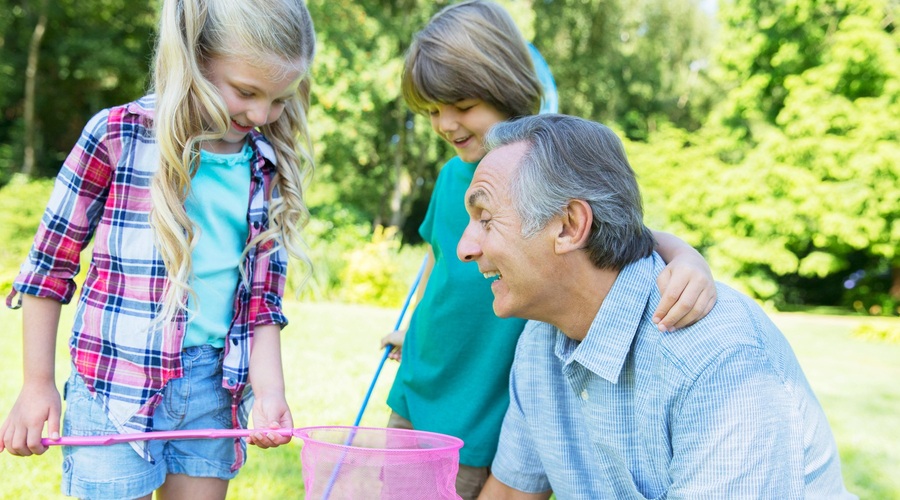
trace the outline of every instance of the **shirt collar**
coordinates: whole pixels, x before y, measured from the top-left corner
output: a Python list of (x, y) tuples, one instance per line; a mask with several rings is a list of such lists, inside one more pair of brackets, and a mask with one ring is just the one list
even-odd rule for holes
[[(656, 277), (666, 265), (657, 254), (652, 255), (629, 264), (620, 272), (595, 317), (584, 340), (574, 349), (569, 361), (576, 361), (592, 372), (613, 384), (617, 382), (642, 320), (649, 320), (653, 311), (648, 311), (648, 303), (652, 294), (656, 294)], [(572, 340), (562, 335), (564, 339)]]

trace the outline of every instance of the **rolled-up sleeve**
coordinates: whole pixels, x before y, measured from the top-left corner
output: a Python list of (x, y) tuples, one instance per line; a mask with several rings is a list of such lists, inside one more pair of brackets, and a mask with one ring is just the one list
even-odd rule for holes
[[(280, 247), (275, 251), (264, 257), (264, 269), (260, 270), (262, 292), (259, 296), (259, 306), (255, 317), (254, 326), (260, 325), (277, 324), (283, 328), (289, 322), (282, 311), (282, 299), (284, 291), (287, 272), (287, 253), (284, 247)], [(258, 300), (254, 296), (251, 300)]]
[(108, 111), (104, 110), (93, 117), (85, 127), (78, 141), (66, 159), (56, 179), (51, 196), (41, 220), (33, 245), (13, 284), (13, 290), (7, 298), (7, 306), (17, 309), (21, 304), (21, 293), (53, 299), (63, 303), (70, 303), (76, 288), (74, 277), (79, 273), (81, 252), (89, 242), (99, 221), (108, 192), (114, 166), (110, 165), (110, 156), (106, 146)]

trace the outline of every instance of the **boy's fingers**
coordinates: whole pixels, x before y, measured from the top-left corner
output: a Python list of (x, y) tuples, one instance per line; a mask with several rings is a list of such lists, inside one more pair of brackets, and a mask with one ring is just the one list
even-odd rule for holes
[(672, 319), (670, 312), (672, 308), (678, 301), (681, 296), (686, 284), (677, 281), (673, 281), (673, 276), (667, 267), (660, 274), (657, 278), (657, 282), (658, 288), (661, 292), (660, 300), (653, 316), (653, 321), (659, 324)]
[[(692, 325), (708, 314), (712, 309), (716, 301), (716, 297), (714, 296), (699, 297), (696, 304), (690, 314), (684, 316), (675, 326), (676, 329), (686, 327)], [(700, 304), (704, 304), (701, 308)]]

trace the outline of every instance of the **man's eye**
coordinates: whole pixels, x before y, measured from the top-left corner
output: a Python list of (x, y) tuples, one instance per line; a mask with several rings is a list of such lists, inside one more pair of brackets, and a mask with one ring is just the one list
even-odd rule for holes
[(491, 221), (491, 219), (481, 219), (483, 220), (479, 220), (479, 222), (483, 228), (487, 228), (489, 225)]

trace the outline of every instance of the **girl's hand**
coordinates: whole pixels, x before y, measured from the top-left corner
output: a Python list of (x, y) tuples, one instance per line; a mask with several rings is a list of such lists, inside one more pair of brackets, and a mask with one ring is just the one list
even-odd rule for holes
[(389, 355), (389, 358), (399, 362), (402, 356), (402, 346), (404, 342), (407, 329), (405, 330), (395, 330), (381, 339), (381, 346), (383, 350), (388, 345), (394, 346)]
[(289, 442), (291, 437), (272, 432), (265, 432), (265, 429), (293, 428), (291, 413), (285, 398), (284, 379), (282, 365), (280, 341), (280, 329), (278, 325), (267, 324), (255, 327), (254, 343), (251, 351), (249, 377), (255, 396), (252, 413), (253, 426), (261, 431), (250, 434), (249, 442), (261, 448), (275, 447)]
[(54, 383), (25, 385), (0, 429), (0, 453), (5, 449), (12, 455), (19, 456), (41, 455), (49, 448), (41, 444), (43, 430), (46, 422), (49, 438), (58, 439), (59, 435), (61, 408), (61, 400), (60, 395)]
[(265, 432), (265, 429), (272, 429), (293, 428), (291, 413), (283, 394), (279, 395), (270, 395), (256, 394), (252, 412), (253, 425), (255, 429), (260, 429), (260, 432), (255, 432), (249, 436), (249, 443), (265, 449), (288, 443), (291, 439), (290, 435), (286, 436), (273, 432)]
[(656, 279), (662, 297), (652, 319), (657, 325), (660, 331), (671, 331), (691, 325), (704, 317), (712, 310), (717, 298), (716, 285), (708, 265), (699, 254), (686, 253), (673, 258)]

